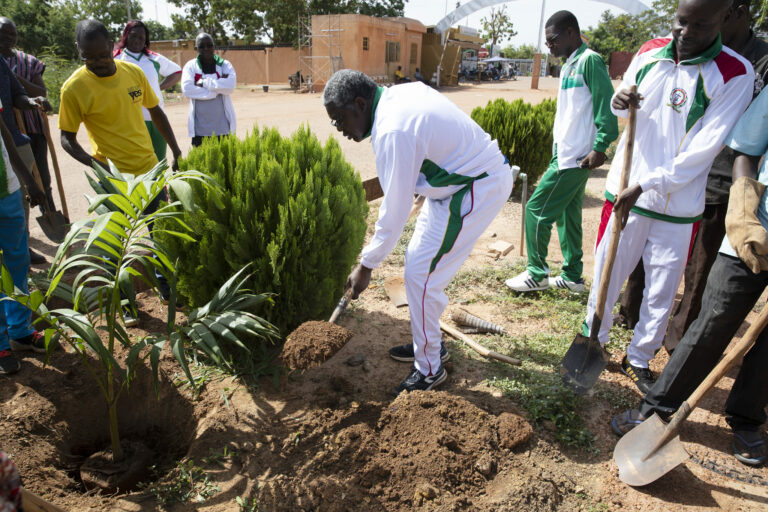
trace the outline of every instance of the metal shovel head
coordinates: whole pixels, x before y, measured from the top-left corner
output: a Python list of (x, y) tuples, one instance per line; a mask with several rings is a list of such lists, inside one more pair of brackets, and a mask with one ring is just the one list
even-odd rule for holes
[(395, 306), (398, 307), (407, 306), (408, 302), (406, 294), (404, 279), (401, 277), (393, 277), (386, 280), (384, 284), (384, 288), (388, 296)]
[(654, 453), (650, 453), (662, 438), (668, 425), (655, 413), (653, 415), (631, 430), (620, 439), (614, 450), (614, 460), (619, 469), (619, 479), (631, 486), (642, 486), (650, 484), (670, 471), (689, 458), (689, 454), (685, 450), (678, 436), (676, 436), (658, 448)]
[(53, 211), (48, 211), (36, 219), (46, 237), (57, 243), (63, 242), (69, 229), (69, 223), (65, 216), (60, 211), (57, 210)]
[(576, 393), (583, 394), (590, 390), (594, 385), (610, 359), (610, 355), (600, 344), (597, 340), (578, 334), (567, 351), (562, 361), (561, 375), (564, 383), (574, 389)]

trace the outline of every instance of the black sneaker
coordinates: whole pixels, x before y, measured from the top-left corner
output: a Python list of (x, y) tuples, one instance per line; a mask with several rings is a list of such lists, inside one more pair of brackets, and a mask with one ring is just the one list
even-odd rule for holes
[(0, 351), (0, 374), (6, 374), (6, 375), (15, 373), (19, 371), (21, 366), (20, 361), (14, 356), (13, 356), (9, 350)]
[(647, 394), (655, 382), (655, 377), (649, 368), (643, 368), (636, 366), (630, 364), (626, 355), (625, 355), (621, 364), (622, 372), (630, 378), (636, 385), (643, 395)]
[[(159, 297), (163, 305), (168, 305), (170, 300), (170, 290), (167, 285), (163, 286), (161, 285), (159, 288)], [(179, 311), (183, 310), (185, 306), (183, 302), (179, 298), (177, 294), (176, 301), (176, 310)]]
[[(402, 362), (412, 362), (415, 360), (414, 353), (414, 348), (412, 343), (396, 346), (389, 349), (389, 354), (392, 359)], [(445, 344), (441, 341), (440, 355), (441, 363), (445, 363), (450, 359), (450, 355)]]
[(445, 381), (447, 377), (447, 372), (442, 365), (432, 376), (425, 376), (422, 374), (414, 367), (411, 372), (401, 384), (397, 388), (394, 393), (395, 397), (404, 391), (412, 391), (419, 390), (428, 391)]
[(122, 319), (125, 327), (133, 327), (137, 326), (139, 322), (138, 317), (133, 311), (130, 306), (122, 306)]
[(638, 409), (630, 409), (614, 417), (611, 422), (611, 427), (615, 434), (621, 437), (626, 434), (631, 430), (645, 421), (646, 418), (642, 415)]
[(14, 351), (32, 351), (40, 353), (46, 353), (45, 340), (44, 332), (36, 331), (29, 335), (15, 340), (11, 338), (10, 343), (11, 349)]
[(33, 265), (41, 265), (47, 263), (46, 258), (41, 254), (37, 252), (30, 248), (29, 249), (30, 263)]

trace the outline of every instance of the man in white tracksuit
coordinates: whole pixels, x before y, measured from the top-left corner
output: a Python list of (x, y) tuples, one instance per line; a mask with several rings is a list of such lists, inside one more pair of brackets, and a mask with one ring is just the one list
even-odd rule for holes
[(201, 146), (203, 138), (232, 134), (236, 131), (236, 116), (230, 96), (236, 87), (236, 74), (231, 62), (215, 54), (213, 38), (208, 34), (202, 33), (196, 37), (195, 48), (198, 52), (198, 57), (187, 62), (183, 68), (181, 84), (182, 93), (191, 100), (188, 124), (188, 131), (193, 146)]
[(379, 87), (367, 76), (359, 71), (341, 70), (332, 76), (325, 87), (323, 100), (332, 124), (347, 137), (358, 142), (370, 136), (376, 159), (377, 172), (384, 194), (373, 238), (363, 250), (360, 263), (349, 276), (346, 287), (353, 287), (355, 299), (368, 286), (372, 270), (380, 265), (396, 244), (406, 223), (416, 194), (425, 196), (426, 200), (406, 253), (405, 282), (410, 311), (413, 343), (392, 348), (389, 355), (400, 361), (414, 361), (414, 369), (395, 391), (428, 390), (443, 382), (448, 375), (441, 363), (449, 358), (441, 341), (439, 318), (448, 302), (444, 289), (470, 253), (475, 243), (508, 199), (513, 185), (513, 175), (496, 142), (452, 102), (419, 81), (386, 89)]
[[(670, 312), (689, 252), (694, 226), (703, 212), (707, 175), (715, 157), (723, 147), (724, 140), (751, 101), (754, 76), (750, 62), (720, 43), (720, 26), (729, 11), (729, 0), (680, 0), (671, 37), (651, 40), (642, 46), (626, 71), (623, 82), (612, 100), (612, 109), (617, 115), (626, 117), (629, 103), (639, 104), (633, 159), (628, 188), (616, 199), (626, 143), (626, 133), (622, 136), (607, 179), (606, 201), (599, 230), (593, 281), (583, 333), (588, 334), (595, 308), (598, 289), (614, 216), (610, 213), (615, 208), (624, 227), (621, 235), (598, 339), (605, 345), (612, 322), (612, 310), (625, 281), (641, 257), (646, 271), (645, 289), (637, 325), (630, 345), (622, 362), (622, 369), (645, 394), (655, 381), (647, 363), (661, 346)], [(628, 92), (632, 85), (638, 85), (638, 95)]]

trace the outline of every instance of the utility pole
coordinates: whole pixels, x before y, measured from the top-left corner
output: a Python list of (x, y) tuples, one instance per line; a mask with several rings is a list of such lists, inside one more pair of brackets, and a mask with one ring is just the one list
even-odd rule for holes
[(533, 70), (531, 84), (531, 89), (538, 89), (539, 78), (541, 70), (542, 53), (542, 47), (541, 42), (543, 29), (545, 6), (547, 0), (542, 0), (542, 3), (539, 28), (537, 36), (537, 52), (534, 56)]
[(130, 0), (125, 0), (126, 6), (127, 16), (128, 20), (131, 20), (132, 18), (131, 13), (131, 9)]

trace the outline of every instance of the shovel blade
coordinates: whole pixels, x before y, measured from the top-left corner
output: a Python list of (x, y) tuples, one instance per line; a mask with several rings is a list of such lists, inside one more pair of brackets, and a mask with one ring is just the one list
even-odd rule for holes
[(393, 277), (386, 280), (384, 284), (384, 288), (388, 296), (395, 306), (398, 307), (407, 306), (408, 302), (406, 294), (404, 279), (401, 277)]
[(561, 363), (561, 375), (564, 383), (572, 388), (577, 394), (583, 394), (590, 390), (594, 385), (610, 359), (610, 355), (600, 344), (597, 340), (578, 334), (567, 351)]
[(619, 469), (619, 479), (631, 486), (642, 486), (650, 484), (670, 471), (689, 458), (689, 454), (685, 450), (678, 435), (661, 446), (655, 452), (650, 453), (664, 434), (667, 426), (656, 413), (622, 437), (617, 444), (614, 450), (614, 460)]
[(46, 237), (57, 243), (63, 242), (69, 229), (69, 223), (65, 216), (60, 211), (56, 210), (57, 211), (48, 211), (36, 219)]

